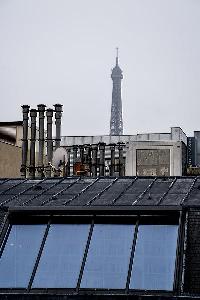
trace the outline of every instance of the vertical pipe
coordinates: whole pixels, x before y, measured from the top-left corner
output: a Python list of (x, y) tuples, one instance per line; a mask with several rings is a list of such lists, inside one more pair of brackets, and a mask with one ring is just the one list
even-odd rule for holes
[(29, 175), (31, 179), (34, 179), (35, 177), (35, 151), (36, 133), (36, 123), (37, 111), (36, 109), (32, 109), (30, 110), (31, 124), (31, 132), (30, 149), (30, 160)]
[(23, 131), (22, 148), (22, 157), (21, 172), (21, 176), (24, 178), (26, 178), (26, 172), (27, 162), (28, 144), (28, 122), (29, 116), (28, 118), (29, 110), (30, 106), (26, 105), (24, 105), (22, 106), (23, 116)]
[(61, 123), (62, 109), (62, 105), (60, 104), (56, 104), (54, 105), (55, 111), (55, 119), (56, 131), (55, 148), (56, 149), (60, 147), (61, 135)]
[(81, 164), (85, 163), (84, 162), (84, 146), (82, 145), (79, 146), (80, 152), (80, 154)]
[(110, 176), (114, 176), (115, 172), (115, 145), (114, 144), (110, 146), (111, 155), (111, 159), (110, 172)]
[(101, 143), (99, 144), (100, 156), (99, 171), (99, 175), (102, 176), (106, 175), (105, 174), (105, 143)]
[(97, 176), (97, 152), (98, 148), (97, 145), (92, 145), (92, 160), (91, 164), (92, 164), (91, 166), (92, 176), (95, 177)]
[(38, 173), (40, 178), (43, 178), (44, 176), (44, 117), (45, 107), (47, 107), (43, 104), (39, 104), (38, 106), (39, 118), (39, 145), (38, 162)]
[(90, 171), (91, 168), (91, 149), (90, 145), (86, 145), (85, 148), (85, 162), (89, 168)]
[(124, 166), (123, 151), (123, 145), (121, 144), (118, 145), (119, 155), (119, 176), (124, 176)]
[(73, 146), (73, 175), (75, 175), (75, 165), (77, 157), (78, 148), (75, 144), (75, 146)]
[(67, 150), (67, 165), (66, 172), (67, 174), (65, 175), (70, 176), (70, 156), (71, 150), (69, 147)]
[(51, 177), (51, 165), (53, 153), (53, 148), (52, 131), (52, 125), (53, 109), (48, 109), (46, 110), (47, 124), (47, 156), (48, 167), (47, 170), (47, 177)]

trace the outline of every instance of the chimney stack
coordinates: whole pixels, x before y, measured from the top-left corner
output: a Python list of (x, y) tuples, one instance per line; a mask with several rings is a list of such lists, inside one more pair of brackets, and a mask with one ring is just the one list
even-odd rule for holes
[(92, 145), (92, 162), (91, 164), (92, 176), (95, 177), (97, 176), (97, 155), (98, 149), (97, 145)]
[(111, 155), (111, 159), (110, 172), (110, 176), (114, 176), (115, 172), (115, 145), (114, 144), (110, 146)]
[(28, 105), (24, 105), (22, 106), (23, 114), (23, 131), (22, 148), (22, 159), (21, 172), (21, 176), (24, 178), (26, 178), (26, 172), (27, 162), (28, 144), (28, 123), (29, 115), (28, 117), (29, 111), (30, 106)]
[(105, 174), (105, 143), (101, 143), (99, 144), (100, 156), (99, 171), (99, 175), (102, 176), (106, 175)]
[(40, 178), (43, 178), (44, 176), (44, 138), (45, 140), (44, 133), (44, 118), (45, 118), (44, 114), (46, 105), (42, 104), (40, 104), (38, 105), (39, 119), (39, 142), (38, 165), (38, 173)]
[(30, 148), (30, 158), (29, 175), (32, 180), (33, 179), (35, 178), (35, 151), (36, 133), (36, 123), (37, 111), (36, 109), (32, 109), (30, 110), (31, 124), (31, 131)]
[(53, 148), (52, 131), (52, 123), (53, 113), (53, 109), (48, 109), (46, 110), (47, 122), (47, 154), (47, 162), (49, 165), (49, 167), (47, 171), (47, 177), (51, 177), (51, 165), (53, 154)]
[(56, 104), (54, 105), (55, 111), (55, 119), (56, 131), (55, 148), (56, 149), (60, 147), (61, 135), (61, 123), (62, 109), (62, 105), (60, 104)]

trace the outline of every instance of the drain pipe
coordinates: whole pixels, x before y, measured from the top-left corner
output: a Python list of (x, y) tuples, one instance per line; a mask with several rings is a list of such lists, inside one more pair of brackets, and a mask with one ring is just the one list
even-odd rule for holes
[(38, 162), (38, 172), (39, 178), (43, 178), (44, 176), (44, 114), (46, 105), (42, 104), (40, 104), (38, 105), (39, 119), (39, 145)]
[(29, 173), (30, 179), (34, 179), (35, 177), (35, 151), (36, 133), (36, 123), (37, 111), (36, 109), (32, 109), (30, 110), (31, 124), (31, 131), (30, 148), (30, 162)]
[(60, 104), (56, 104), (54, 105), (55, 111), (55, 119), (56, 131), (55, 148), (56, 149), (60, 147), (61, 137), (61, 125), (62, 109), (62, 105)]
[(24, 105), (22, 106), (23, 116), (23, 130), (22, 147), (22, 157), (21, 172), (21, 176), (24, 178), (26, 178), (26, 171), (27, 163), (28, 145), (28, 123), (29, 115), (28, 117), (29, 111), (30, 106), (28, 105)]

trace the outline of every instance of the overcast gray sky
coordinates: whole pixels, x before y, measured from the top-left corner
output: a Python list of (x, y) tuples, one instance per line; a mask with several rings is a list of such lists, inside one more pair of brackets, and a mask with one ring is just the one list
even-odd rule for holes
[(109, 129), (111, 98), (112, 91), (111, 70), (115, 63), (115, 47), (119, 46), (120, 58), (120, 65), (124, 75), (122, 91), (124, 130), (124, 134), (134, 134), (144, 132), (169, 132), (171, 126), (180, 126), (188, 134), (192, 134), (193, 130), (200, 130), (200, 0), (0, 0), (0, 121), (10, 121), (22, 119), (20, 104), (29, 104), (34, 108), (39, 102), (50, 106), (58, 102), (64, 104), (62, 135), (84, 135), (109, 134)]

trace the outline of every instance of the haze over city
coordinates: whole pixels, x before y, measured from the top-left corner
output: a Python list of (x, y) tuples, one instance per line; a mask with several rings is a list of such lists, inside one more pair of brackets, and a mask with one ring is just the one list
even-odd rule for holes
[(62, 103), (64, 108), (63, 118), (62, 135), (86, 135), (109, 134), (110, 111), (112, 91), (111, 68), (115, 66), (116, 47), (119, 47), (119, 65), (123, 71), (122, 92), (124, 134), (133, 134), (147, 132), (168, 132), (172, 126), (180, 126), (187, 135), (192, 134), (193, 130), (200, 130), (199, 124), (200, 96), (200, 43), (199, 39), (200, 17), (200, 1), (196, 0), (103, 0), (99, 1), (93, 0), (0, 0), (0, 97), (1, 101), (0, 120), (5, 121), (22, 120), (21, 105), (28, 104), (35, 108), (40, 102), (50, 106), (56, 103)]

